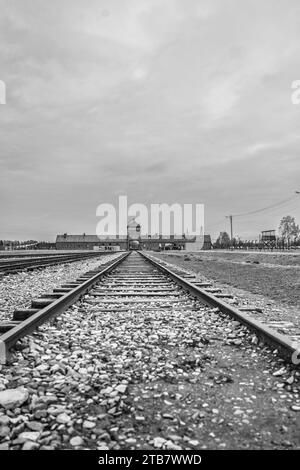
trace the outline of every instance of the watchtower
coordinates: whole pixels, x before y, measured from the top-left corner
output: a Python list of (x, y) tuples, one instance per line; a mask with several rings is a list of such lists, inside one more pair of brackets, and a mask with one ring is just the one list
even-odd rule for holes
[(276, 239), (275, 230), (267, 230), (261, 232), (260, 241), (262, 245), (263, 248), (271, 249), (275, 248), (276, 244)]
[(137, 250), (140, 248), (141, 232), (141, 226), (135, 221), (135, 217), (128, 222), (127, 229), (127, 231), (128, 249), (133, 250)]

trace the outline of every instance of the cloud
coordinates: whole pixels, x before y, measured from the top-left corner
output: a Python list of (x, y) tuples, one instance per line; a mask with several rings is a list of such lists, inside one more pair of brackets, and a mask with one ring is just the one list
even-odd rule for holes
[[(285, 1), (231, 0), (127, 0), (90, 0), (88, 7), (85, 0), (55, 0), (41, 4), (40, 0), (0, 0), (0, 53), (2, 59), (0, 77), (7, 86), (6, 105), (0, 106), (0, 186), (2, 224), (12, 237), (17, 236), (16, 221), (20, 231), (27, 225), (32, 237), (48, 236), (51, 240), (58, 231), (92, 231), (95, 224), (95, 209), (100, 202), (112, 200), (118, 192), (127, 192), (131, 202), (191, 201), (207, 203), (207, 220), (212, 221), (227, 213), (266, 205), (289, 195), (300, 178), (295, 156), (299, 154), (298, 136), (300, 108), (291, 104), (291, 82), (299, 78), (300, 63), (299, 2), (290, 0), (288, 9)], [(250, 230), (258, 232), (264, 221), (257, 218)], [(38, 221), (41, 214), (49, 214), (43, 219), (43, 228)]]

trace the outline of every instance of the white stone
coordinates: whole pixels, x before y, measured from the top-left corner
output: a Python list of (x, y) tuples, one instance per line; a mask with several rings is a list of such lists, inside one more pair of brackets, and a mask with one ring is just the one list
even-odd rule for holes
[(193, 446), (198, 446), (199, 445), (199, 441), (197, 440), (189, 440), (188, 443)]
[(38, 366), (37, 365), (36, 370), (37, 370), (41, 372), (44, 372), (48, 370), (49, 368), (50, 367), (46, 364), (42, 364)]
[(168, 441), (165, 443), (166, 449), (171, 450), (182, 450), (182, 447), (173, 443), (172, 441)]
[(121, 384), (117, 386), (116, 389), (118, 392), (124, 394), (126, 392), (127, 386), (123, 384)]
[(71, 419), (66, 413), (62, 413), (57, 416), (56, 421), (61, 424), (65, 424), (69, 422)]
[(99, 442), (97, 445), (97, 450), (109, 450), (109, 449), (108, 445), (104, 442)]
[(22, 449), (23, 450), (37, 450), (39, 448), (39, 444), (35, 443), (37, 442), (30, 441), (26, 441), (23, 446)]
[(9, 450), (9, 444), (7, 443), (3, 443), (1, 444), (0, 445), (0, 451), (3, 450)]
[(40, 432), (28, 432), (27, 431), (20, 433), (18, 436), (19, 439), (26, 441), (37, 441), (40, 435)]
[(159, 437), (155, 437), (153, 441), (153, 444), (155, 448), (161, 448), (164, 444), (167, 441), (163, 438)]
[(18, 388), (20, 389), (8, 389), (0, 392), (0, 406), (4, 407), (6, 409), (10, 409), (15, 408), (20, 406), (25, 402), (27, 401), (29, 395), (27, 390), (23, 388)]
[(93, 429), (96, 425), (96, 423), (91, 421), (85, 420), (83, 423), (83, 428), (88, 429)]
[(124, 441), (129, 445), (133, 445), (136, 444), (137, 440), (134, 438), (128, 438)]
[(83, 439), (81, 437), (77, 436), (72, 438), (71, 438), (70, 442), (71, 446), (75, 447), (82, 446), (84, 443)]
[(10, 418), (8, 416), (4, 415), (3, 415), (1, 416), (0, 417), (0, 425), (5, 425), (9, 423), (10, 422)]
[(277, 377), (278, 376), (282, 376), (286, 371), (286, 370), (284, 367), (282, 368), (277, 371), (273, 373), (273, 376)]

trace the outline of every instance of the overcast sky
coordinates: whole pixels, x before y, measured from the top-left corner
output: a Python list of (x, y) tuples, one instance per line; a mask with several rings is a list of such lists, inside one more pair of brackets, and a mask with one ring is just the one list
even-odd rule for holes
[[(0, 0), (0, 78), (7, 86), (7, 105), (0, 105), (0, 201), (1, 207), (0, 238), (32, 238), (53, 240), (57, 233), (95, 233), (97, 204), (117, 201), (118, 194), (127, 194), (130, 203), (187, 202), (205, 203), (206, 229), (213, 234), (229, 226), (224, 216), (260, 208), (289, 197), (300, 185), (300, 107), (291, 103), (291, 83), (300, 78), (300, 0)], [(292, 214), (300, 221), (300, 203), (296, 201), (286, 207), (246, 218), (235, 219), (235, 234), (245, 237), (255, 236), (263, 229), (276, 228), (281, 215)]]

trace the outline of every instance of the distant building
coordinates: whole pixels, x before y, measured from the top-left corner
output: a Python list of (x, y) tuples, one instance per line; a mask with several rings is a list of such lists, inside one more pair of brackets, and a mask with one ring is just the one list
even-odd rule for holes
[(36, 249), (41, 250), (55, 250), (56, 248), (56, 243), (50, 242), (39, 242), (36, 247)]
[(141, 226), (134, 219), (130, 221), (129, 222), (127, 226), (127, 233), (130, 240), (140, 240), (141, 238)]
[(56, 248), (59, 250), (93, 250), (97, 249), (102, 248), (107, 251), (110, 251), (116, 249), (127, 250), (127, 237), (120, 237), (117, 235), (114, 237), (99, 237), (96, 235), (71, 235), (65, 234), (63, 235), (57, 235), (56, 242)]
[(132, 224), (128, 229), (128, 236), (110, 236), (84, 235), (68, 235), (70, 234), (57, 235), (56, 242), (56, 248), (59, 250), (95, 250), (112, 251), (133, 249), (134, 250), (152, 250), (156, 251), (165, 250), (175, 250), (198, 251), (202, 249), (211, 249), (211, 240), (209, 235), (201, 236), (171, 235), (167, 236), (157, 235), (141, 235), (139, 224)]

